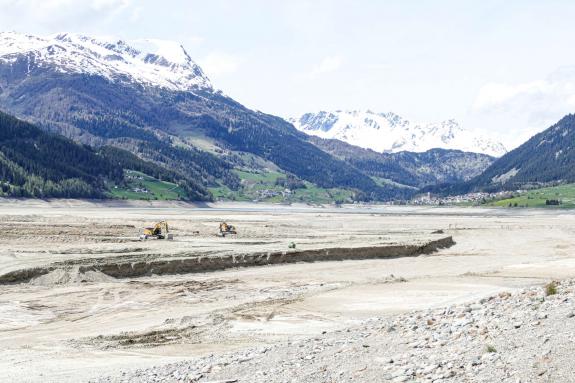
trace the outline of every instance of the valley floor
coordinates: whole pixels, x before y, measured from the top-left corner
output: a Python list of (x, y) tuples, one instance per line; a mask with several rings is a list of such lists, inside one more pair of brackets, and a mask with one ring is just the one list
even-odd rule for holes
[[(0, 369), (3, 381), (59, 382), (70, 381), (279, 381), (408, 381), (412, 380), (493, 381), (575, 381), (570, 360), (573, 350), (573, 283), (567, 279), (575, 278), (575, 212), (465, 208), (422, 208), (408, 207), (319, 209), (234, 205), (199, 208), (188, 205), (120, 205), (69, 201), (0, 203), (0, 219), (4, 233), (0, 241), (0, 275), (17, 270), (59, 265), (50, 272), (20, 283), (0, 285)], [(452, 236), (456, 245), (429, 254), (413, 257), (286, 264), (177, 275), (153, 275), (116, 279), (94, 269), (81, 271), (76, 265), (97, 265), (108, 262), (180, 258), (200, 254), (239, 254), (254, 248), (266, 251), (285, 249), (293, 241), (298, 249), (418, 243), (434, 236)], [(168, 219), (174, 229), (175, 241), (137, 241), (138, 229), (161, 219)], [(238, 226), (237, 237), (218, 238), (215, 234), (222, 219)], [(556, 295), (545, 297), (542, 286), (554, 279), (563, 280)]]

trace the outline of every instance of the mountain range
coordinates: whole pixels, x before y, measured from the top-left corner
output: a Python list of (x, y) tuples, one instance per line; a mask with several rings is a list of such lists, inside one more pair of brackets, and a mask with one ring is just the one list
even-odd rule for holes
[(361, 171), (382, 182), (391, 183), (399, 187), (406, 187), (414, 190), (431, 185), (444, 184), (458, 184), (469, 180), (481, 174), (488, 166), (492, 164), (495, 158), (479, 153), (464, 152), (456, 150), (434, 149), (419, 153), (415, 152), (379, 153), (369, 149), (365, 149), (334, 139), (324, 139), (317, 137), (311, 137), (310, 141), (327, 152), (347, 162)]
[(171, 179), (187, 182), (190, 198), (211, 199), (209, 190), (216, 188), (241, 191), (245, 172), (279, 171), (297, 182), (301, 180), (322, 188), (337, 188), (353, 191), (354, 200), (384, 200), (409, 198), (421, 187), (447, 182), (464, 182), (478, 175), (496, 159), (489, 154), (499, 155), (505, 150), (500, 144), (470, 135), (453, 121), (434, 126), (412, 124), (392, 114), (378, 115), (368, 112), (357, 112), (354, 121), (371, 119), (371, 129), (380, 133), (389, 128), (397, 138), (390, 147), (382, 146), (375, 150), (363, 148), (335, 139), (322, 139), (308, 134), (310, 129), (302, 126), (316, 126), (321, 131), (329, 131), (342, 122), (334, 122), (331, 128), (318, 123), (330, 118), (300, 118), (295, 125), (278, 117), (249, 109), (217, 90), (180, 44), (156, 40), (127, 41), (70, 34), (41, 37), (8, 32), (0, 34), (0, 109), (50, 132), (59, 134), (99, 151), (103, 147), (111, 147), (131, 153), (135, 158), (161, 167), (172, 173)]
[(422, 152), (436, 148), (449, 149), (486, 154), (492, 156), (498, 157), (508, 152), (502, 143), (480, 134), (464, 129), (456, 120), (448, 120), (436, 123), (414, 123), (394, 113), (375, 113), (371, 111), (343, 111), (339, 110), (329, 112), (323, 111), (316, 113), (306, 113), (299, 117), (289, 119), (297, 129), (308, 134), (324, 138), (341, 140), (350, 144), (382, 153), (395, 153), (403, 151)]
[(222, 185), (231, 189), (238, 188), (238, 178), (223, 167), (210, 165), (223, 161), (236, 167), (248, 166), (242, 153), (248, 153), (276, 165), (284, 171), (324, 188), (339, 187), (360, 191), (364, 198), (386, 199), (401, 196), (404, 191), (392, 187), (378, 185), (372, 178), (346, 163), (335, 158), (307, 141), (307, 137), (281, 118), (250, 110), (213, 88), (205, 76), (181, 46), (171, 43), (143, 44), (144, 48), (154, 47), (153, 51), (144, 50), (141, 45), (69, 34), (61, 34), (46, 38), (4, 32), (0, 37), (0, 109), (32, 122), (44, 129), (58, 133), (82, 143), (98, 146), (111, 145), (126, 149), (140, 157), (175, 169), (187, 177), (194, 177), (207, 188)]
[(10, 32), (0, 33), (0, 56), (3, 63), (18, 63), (24, 55), (30, 65), (30, 70), (37, 68), (49, 68), (60, 73), (88, 74), (102, 77), (111, 81), (123, 82), (145, 86), (159, 87), (176, 91), (188, 91), (194, 89), (214, 90), (211, 84), (198, 65), (194, 63), (183, 47), (178, 43), (154, 39), (145, 39), (128, 41), (106, 38), (97, 38), (68, 33), (63, 33), (47, 37), (39, 37)]

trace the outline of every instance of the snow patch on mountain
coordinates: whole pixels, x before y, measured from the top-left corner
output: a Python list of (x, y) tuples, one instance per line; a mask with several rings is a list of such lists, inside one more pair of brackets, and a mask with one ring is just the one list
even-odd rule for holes
[(322, 111), (317, 113), (307, 113), (297, 118), (290, 119), (291, 123), (299, 130), (308, 134), (329, 139), (337, 139), (364, 148), (371, 149), (378, 152), (398, 152), (402, 151), (423, 152), (434, 148), (453, 149), (486, 154), (498, 157), (508, 152), (503, 144), (487, 137), (465, 129), (456, 120), (448, 120), (436, 123), (413, 123), (394, 113), (376, 113), (369, 111), (340, 111), (328, 112)]
[(189, 91), (195, 89), (204, 89), (213, 90), (212, 85), (201, 69), (190, 57), (183, 47), (179, 43), (154, 39), (147, 39), (124, 41), (111, 38), (96, 38), (75, 34), (65, 33), (44, 37), (33, 36), (12, 32), (0, 32), (0, 62), (15, 63), (24, 56), (28, 60), (28, 64), (40, 67), (50, 66), (60, 73), (82, 73), (101, 76), (111, 81), (128, 81), (138, 83), (144, 86), (157, 87), (180, 91)]

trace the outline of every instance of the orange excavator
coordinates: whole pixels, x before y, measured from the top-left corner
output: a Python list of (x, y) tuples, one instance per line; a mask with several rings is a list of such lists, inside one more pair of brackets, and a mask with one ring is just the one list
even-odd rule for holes
[(226, 222), (221, 222), (219, 228), (220, 234), (223, 238), (224, 237), (229, 234), (237, 234), (237, 232), (235, 226), (227, 224)]
[(153, 226), (155, 227), (147, 227), (143, 229), (143, 234), (140, 235), (140, 240), (145, 240), (149, 238), (164, 239), (169, 239), (169, 240), (173, 239), (173, 234), (170, 234), (168, 224), (166, 221), (160, 221)]

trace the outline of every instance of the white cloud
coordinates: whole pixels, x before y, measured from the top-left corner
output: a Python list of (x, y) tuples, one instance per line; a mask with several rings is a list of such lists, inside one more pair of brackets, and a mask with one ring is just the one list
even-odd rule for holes
[[(0, 23), (11, 24), (7, 22), (16, 19), (21, 20), (20, 24), (24, 29), (28, 25), (34, 25), (41, 24), (52, 29), (55, 25), (59, 25), (62, 31), (74, 26), (84, 26), (91, 23), (98, 23), (102, 21), (122, 15), (134, 7), (133, 0), (0, 0)], [(137, 11), (131, 10), (130, 14), (132, 19), (137, 15)]]
[(212, 52), (206, 56), (198, 61), (203, 70), (207, 73), (209, 77), (218, 77), (224, 75), (235, 73), (244, 60), (237, 56), (222, 52)]
[(343, 60), (341, 56), (336, 55), (334, 56), (328, 56), (324, 58), (319, 64), (315, 66), (311, 72), (311, 77), (315, 77), (322, 74), (334, 72), (338, 70), (343, 65)]
[(127, 7), (131, 4), (131, 0), (91, 0), (91, 7), (96, 10), (109, 9), (114, 8), (119, 9)]
[(108, 11), (112, 10), (117, 11), (122, 10), (128, 7), (132, 4), (132, 0), (0, 0), (0, 5), (9, 9), (15, 9), (32, 14), (40, 14), (45, 11), (53, 12), (54, 11), (72, 13), (75, 11), (82, 11), (89, 9), (96, 11)]
[(140, 18), (142, 12), (142, 8), (141, 7), (137, 7), (133, 9), (129, 17), (129, 19), (132, 23), (137, 22)]
[(193, 45), (197, 45), (202, 44), (205, 40), (205, 38), (201, 36), (189, 36), (189, 35), (184, 38), (184, 39), (187, 44)]
[(505, 83), (488, 83), (479, 90), (466, 121), (467, 126), (488, 131), (495, 135), (502, 135), (505, 142), (509, 147), (515, 147), (534, 134), (548, 128), (566, 114), (575, 112), (575, 66), (561, 68), (549, 75), (546, 79), (513, 84)]
[(493, 108), (501, 107), (508, 103), (513, 101), (514, 98), (524, 95), (534, 96), (541, 93), (548, 91), (548, 84), (544, 81), (536, 81), (522, 84), (512, 84), (488, 83), (481, 88), (474, 103), (473, 108), (476, 111), (486, 110)]

